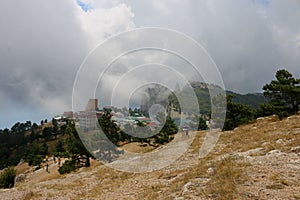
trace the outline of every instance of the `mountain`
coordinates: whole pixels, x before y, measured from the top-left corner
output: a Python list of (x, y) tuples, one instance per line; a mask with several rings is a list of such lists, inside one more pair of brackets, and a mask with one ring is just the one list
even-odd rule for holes
[(248, 105), (252, 108), (255, 109), (259, 108), (259, 105), (265, 103), (267, 103), (268, 99), (261, 93), (256, 93), (240, 94), (230, 91), (226, 91), (226, 94), (229, 95), (233, 95), (233, 102), (239, 103), (243, 104)]
[[(194, 93), (197, 97), (198, 102), (200, 111), (203, 114), (209, 114), (211, 109), (210, 91), (217, 91), (222, 90), (220, 86), (213, 84), (209, 84), (195, 81), (191, 81), (188, 86), (183, 87), (182, 89), (173, 93), (169, 96), (169, 100), (175, 109), (176, 111), (180, 109), (178, 98), (184, 103), (184, 106), (188, 112), (193, 113), (194, 111), (194, 106), (192, 102), (193, 95), (190, 88), (192, 88)], [(261, 93), (245, 94), (240, 94), (230, 91), (226, 91), (226, 95), (233, 95), (233, 102), (249, 105), (251, 108), (255, 109), (259, 108), (259, 105), (268, 101)]]

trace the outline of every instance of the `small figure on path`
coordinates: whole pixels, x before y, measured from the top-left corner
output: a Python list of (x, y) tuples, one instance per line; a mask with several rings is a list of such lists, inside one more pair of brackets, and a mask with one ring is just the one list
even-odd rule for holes
[(189, 127), (186, 127), (186, 132), (185, 130), (186, 136), (187, 138), (189, 135)]
[(60, 167), (61, 161), (60, 155), (58, 158), (58, 167)]
[(182, 130), (183, 130), (183, 137), (185, 135), (187, 138), (189, 135), (189, 127), (188, 126), (184, 126)]
[(46, 166), (46, 172), (50, 173), (49, 172), (49, 165), (47, 161)]
[(210, 122), (211, 121), (206, 121), (206, 125), (207, 125), (206, 131), (209, 132), (210, 130), (210, 125), (211, 127)]

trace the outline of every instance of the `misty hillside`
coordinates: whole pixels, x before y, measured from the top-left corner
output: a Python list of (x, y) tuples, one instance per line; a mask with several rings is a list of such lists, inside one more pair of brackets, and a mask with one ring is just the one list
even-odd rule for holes
[[(193, 89), (197, 97), (200, 111), (202, 114), (206, 114), (210, 113), (211, 109), (211, 102), (210, 95), (209, 91), (212, 91), (217, 90), (218, 91), (222, 89), (218, 86), (213, 84), (208, 84), (201, 82), (193, 81), (189, 83), (191, 84), (190, 85)], [(267, 99), (262, 95), (264, 94), (258, 93), (241, 94), (234, 92), (230, 91), (226, 91), (227, 96), (228, 95), (233, 95), (233, 97), (232, 101), (238, 103), (239, 103), (250, 106), (251, 108), (255, 109), (259, 108), (259, 105), (267, 102)], [(181, 98), (186, 104), (187, 110), (193, 113), (194, 109), (192, 103), (188, 103), (190, 102), (192, 97), (190, 93), (190, 88), (191, 87), (187, 86), (180, 89), (182, 90), (176, 91), (176, 95), (174, 94), (171, 94), (169, 98), (170, 101), (175, 107), (177, 110), (180, 106), (176, 96), (177, 94), (179, 98)]]
[[(50, 161), (50, 173), (45, 172), (45, 168), (35, 171), (25, 163), (20, 163), (16, 168), (19, 174), (23, 174), (24, 178), (11, 189), (0, 190), (1, 199), (131, 199), (300, 199), (300, 156), (300, 115), (297, 114), (280, 121), (276, 116), (258, 118), (255, 122), (238, 127), (232, 131), (207, 133), (203, 131), (191, 133), (191, 137), (183, 138), (181, 134), (177, 134), (175, 140), (182, 141), (190, 140), (194, 134), (195, 138), (187, 152), (170, 165), (160, 170), (147, 173), (130, 173), (118, 171), (101, 164), (97, 161), (91, 161), (91, 168), (82, 168), (75, 172), (65, 175), (59, 175), (56, 170), (58, 165)], [(199, 159), (199, 149), (206, 135), (220, 134), (220, 138), (217, 144), (207, 156)], [(209, 141), (205, 145), (210, 145)]]
[(259, 108), (259, 105), (265, 103), (267, 103), (268, 99), (261, 93), (255, 93), (241, 94), (230, 91), (226, 91), (227, 95), (233, 95), (233, 102), (240, 103), (245, 105), (249, 105), (251, 108), (255, 109)]

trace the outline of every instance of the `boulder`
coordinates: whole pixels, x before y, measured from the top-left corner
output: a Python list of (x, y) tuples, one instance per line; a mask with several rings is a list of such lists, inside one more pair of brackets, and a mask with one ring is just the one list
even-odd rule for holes
[(14, 180), (15, 184), (16, 185), (21, 182), (24, 182), (26, 177), (26, 174), (20, 174), (16, 176)]

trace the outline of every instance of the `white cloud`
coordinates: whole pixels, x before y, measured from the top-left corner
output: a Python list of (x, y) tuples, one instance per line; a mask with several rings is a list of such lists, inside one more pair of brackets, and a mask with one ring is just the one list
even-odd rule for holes
[(123, 31), (129, 30), (135, 27), (135, 25), (132, 21), (134, 14), (131, 12), (131, 8), (125, 4), (119, 4), (113, 7), (105, 9), (100, 7), (100, 8), (96, 7), (88, 12), (78, 12), (78, 16), (80, 21), (82, 30), (86, 33), (90, 46), (94, 47), (97, 44), (101, 42), (108, 37)]
[[(38, 2), (31, 0), (25, 2), (13, 0), (4, 0), (0, 9), (0, 25), (1, 29), (0, 48), (0, 66), (1, 70), (0, 79), (0, 93), (5, 95), (5, 99), (1, 96), (1, 108), (0, 119), (5, 116), (13, 123), (19, 119), (18, 113), (25, 113), (30, 106), (32, 113), (45, 113), (46, 116), (50, 117), (71, 108), (71, 97), (73, 84), (76, 72), (84, 58), (88, 53), (92, 47), (101, 42), (106, 38), (117, 33), (128, 29), (135, 26), (132, 21), (133, 15), (127, 5), (122, 4), (104, 8), (98, 7), (98, 4), (93, 5), (95, 8), (89, 12), (84, 12), (75, 1), (55, 1), (51, 0)], [(12, 125), (1, 120), (0, 127)]]

